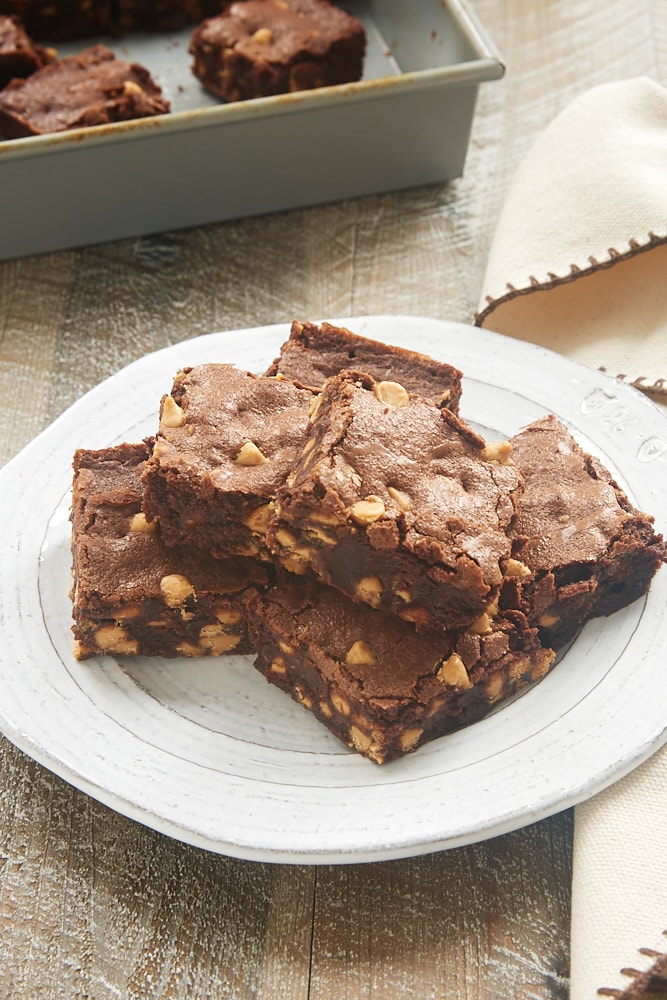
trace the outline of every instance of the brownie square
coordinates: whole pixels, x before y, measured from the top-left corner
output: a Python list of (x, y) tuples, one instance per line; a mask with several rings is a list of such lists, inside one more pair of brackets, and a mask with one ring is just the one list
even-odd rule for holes
[(73, 603), (75, 654), (79, 660), (98, 654), (199, 657), (231, 652), (250, 653), (244, 606), (241, 599), (248, 589), (267, 585), (266, 570), (250, 559), (218, 560), (187, 548), (167, 549), (161, 541), (158, 524), (149, 525), (142, 512), (141, 472), (150, 449), (144, 444), (124, 444), (96, 451), (79, 450), (75, 453), (72, 507)]
[(152, 455), (144, 474), (145, 510), (150, 519), (158, 517), (166, 544), (190, 544), (224, 558), (231, 555), (259, 555), (267, 560), (271, 556), (264, 544), (270, 506), (294, 465), (305, 436), (312, 393), (285, 380), (254, 375), (228, 364), (214, 363), (187, 368), (177, 374), (170, 395), (162, 400), (159, 429)]
[(5, 87), (13, 78), (26, 78), (48, 63), (53, 59), (53, 53), (33, 42), (17, 18), (0, 14), (0, 89)]
[(551, 415), (534, 422), (511, 439), (514, 459), (526, 479), (519, 513), (511, 531), (515, 571), (503, 586), (503, 605), (523, 608), (531, 623), (538, 626), (545, 643), (557, 648), (571, 640), (589, 618), (611, 615), (646, 593), (652, 578), (663, 561), (667, 561), (667, 549), (661, 535), (655, 533), (653, 517), (638, 511), (599, 460), (585, 452), (558, 418)]
[(294, 320), (292, 324), (289, 338), (265, 374), (280, 375), (319, 392), (328, 378), (344, 370), (354, 369), (370, 375), (378, 381), (395, 381), (403, 385), (409, 392), (421, 395), (457, 413), (462, 390), (462, 373), (452, 366), (435, 360), (423, 354), (363, 337), (345, 328), (326, 323), (318, 324)]
[(547, 673), (554, 661), (554, 652), (543, 648), (521, 612), (512, 612), (489, 620), (475, 632), (416, 633), (405, 621), (350, 601), (338, 591), (310, 581), (284, 583), (278, 588), (251, 595), (248, 600), (248, 625), (253, 643), (259, 651), (255, 664), (264, 677), (297, 700), (344, 743), (379, 765), (402, 756), (429, 741), (481, 719), (489, 710)]
[(463, 628), (482, 615), (499, 594), (504, 564), (511, 552), (507, 531), (522, 489), (522, 478), (509, 458), (509, 444), (488, 445), (456, 416), (391, 381), (377, 382), (365, 373), (345, 372), (328, 379), (311, 416), (311, 429), (293, 473), (277, 492), (267, 538), (283, 565), (293, 572), (313, 570), (323, 582), (335, 586), (352, 598), (393, 613), (421, 628)]
[(123, 35), (129, 31), (143, 30), (176, 31), (188, 25), (201, 21), (204, 17), (218, 13), (222, 5), (221, 0), (115, 0), (105, 24), (106, 30), (113, 34)]
[(231, 102), (355, 81), (361, 77), (366, 44), (365, 31), (360, 21), (326, 0), (243, 0), (228, 5), (220, 15), (206, 20), (194, 30), (189, 50), (194, 59), (191, 71), (205, 88), (224, 101)]
[(10, 139), (38, 135), (168, 113), (170, 106), (144, 66), (118, 59), (104, 45), (95, 45), (74, 56), (64, 58), (45, 66), (24, 80), (14, 80), (0, 92), (0, 134)]
[(102, 32), (110, 14), (113, 0), (34, 0), (1, 0), (0, 5), (3, 13), (16, 15), (33, 39), (56, 41), (81, 38)]
[(191, 23), (195, 23), (207, 16), (219, 13), (222, 5), (219, 0), (56, 0), (0, 0), (0, 11), (17, 16), (33, 38), (61, 41), (100, 35), (120, 36), (132, 29), (172, 31)]

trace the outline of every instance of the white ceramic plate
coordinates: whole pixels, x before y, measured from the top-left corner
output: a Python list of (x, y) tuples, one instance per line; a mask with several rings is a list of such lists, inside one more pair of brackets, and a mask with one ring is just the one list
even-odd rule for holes
[[(100, 658), (79, 663), (73, 658), (70, 619), (69, 490), (73, 449), (139, 440), (156, 429), (158, 401), (179, 365), (215, 360), (231, 361), (249, 370), (264, 371), (289, 333), (286, 325), (203, 336), (143, 358), (88, 393), (0, 472), (0, 635), (0, 729), (22, 750), (82, 790), (124, 814), (185, 842), (237, 857), (281, 862), (328, 863), (392, 859), (456, 846), (504, 833), (584, 800), (645, 760), (666, 738), (667, 673), (662, 665), (667, 601), (667, 569), (658, 573), (648, 597), (610, 619), (591, 622), (543, 682), (474, 726), (430, 744), (402, 760), (380, 768), (346, 749), (307, 713), (253, 670), (251, 658), (229, 657), (188, 661)], [(363, 317), (339, 320), (359, 333), (422, 351), (455, 364), (466, 373), (461, 413), (491, 439), (504, 438), (548, 411), (566, 422), (584, 447), (600, 456), (639, 507), (656, 515), (658, 530), (665, 531), (667, 421), (654, 405), (635, 390), (542, 349), (462, 325), (410, 317)]]

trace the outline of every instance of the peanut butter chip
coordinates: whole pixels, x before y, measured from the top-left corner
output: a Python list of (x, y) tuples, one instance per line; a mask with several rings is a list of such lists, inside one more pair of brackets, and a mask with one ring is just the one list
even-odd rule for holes
[(252, 36), (253, 41), (260, 44), (270, 44), (273, 39), (273, 34), (271, 30), (265, 26), (256, 30)]
[(465, 689), (469, 689), (472, 685), (461, 657), (456, 653), (452, 653), (450, 657), (444, 661), (437, 675), (438, 680), (450, 686)]
[(421, 737), (424, 731), (422, 728), (417, 727), (413, 728), (409, 728), (402, 733), (399, 740), (402, 750), (407, 752), (415, 748)]
[(524, 578), (531, 575), (531, 571), (525, 564), (518, 560), (510, 558), (507, 563), (505, 574), (507, 578), (512, 578), (517, 579)]
[(177, 607), (183, 603), (188, 597), (195, 594), (194, 588), (188, 579), (184, 575), (178, 574), (170, 574), (163, 577), (160, 582), (160, 588), (166, 603), (170, 607)]
[(391, 381), (383, 381), (376, 383), (374, 390), (376, 396), (379, 401), (390, 406), (401, 407), (407, 407), (409, 404), (409, 396), (407, 391), (401, 384)]
[(375, 522), (385, 514), (385, 507), (384, 503), (380, 497), (374, 495), (370, 495), (364, 499), (358, 501), (351, 506), (349, 510), (349, 514), (353, 521), (361, 526), (365, 526)]
[(348, 702), (340, 693), (333, 691), (330, 696), (331, 702), (336, 711), (345, 716), (349, 716), (352, 711)]
[(389, 486), (387, 490), (388, 493), (402, 511), (407, 512), (411, 507), (411, 500), (408, 494), (393, 487)]
[(505, 685), (504, 677), (502, 672), (498, 670), (498, 672), (489, 676), (485, 682), (485, 691), (488, 701), (492, 703), (498, 700), (502, 696)]
[(268, 528), (271, 511), (271, 504), (264, 504), (254, 509), (250, 514), (246, 516), (243, 522), (251, 531), (261, 535), (265, 534)]
[(214, 613), (217, 620), (222, 624), (226, 626), (237, 624), (242, 619), (242, 612), (239, 610), (232, 607), (224, 606), (220, 606), (214, 609)]
[(119, 625), (106, 625), (98, 628), (95, 633), (95, 640), (97, 647), (101, 650), (108, 652), (116, 652), (122, 654), (135, 654), (138, 650), (138, 645), (136, 641), (128, 636), (125, 628)]
[(267, 460), (258, 447), (251, 441), (246, 441), (241, 448), (234, 461), (236, 464), (244, 466), (256, 466), (262, 464)]
[(136, 95), (142, 93), (142, 89), (136, 82), (132, 81), (124, 81), (123, 88), (126, 94), (132, 94)]
[(294, 549), (297, 544), (297, 538), (290, 532), (284, 528), (280, 528), (275, 532), (276, 541), (284, 548), (290, 550)]
[(318, 394), (312, 401), (309, 406), (308, 413), (308, 417), (311, 423), (316, 419), (320, 407), (321, 401), (321, 394)]
[(350, 648), (347, 653), (345, 662), (350, 665), (372, 665), (376, 662), (376, 658), (369, 644), (362, 640), (357, 640)]
[(488, 461), (494, 461), (504, 465), (511, 464), (512, 444), (508, 441), (494, 443), (488, 443), (482, 452), (482, 458)]
[(129, 527), (130, 532), (135, 533), (155, 534), (159, 523), (155, 520), (149, 522), (143, 512), (138, 512), (131, 519)]
[(363, 752), (368, 751), (371, 746), (371, 737), (357, 726), (351, 724), (349, 731), (349, 735), (352, 743), (356, 749), (363, 753)]
[(381, 601), (383, 590), (383, 586), (381, 580), (377, 577), (372, 577), (368, 576), (361, 579), (355, 587), (355, 594), (356, 598), (373, 606), (377, 606)]
[(185, 422), (185, 415), (182, 409), (171, 396), (166, 396), (163, 401), (162, 406), (161, 421), (164, 426), (171, 428), (176, 428), (182, 426)]
[(217, 633), (205, 631), (206, 627), (200, 633), (199, 647), (204, 651), (214, 655), (221, 655), (234, 649), (240, 643), (240, 636), (228, 633)]
[(491, 621), (488, 613), (484, 613), (470, 625), (467, 630), (470, 634), (477, 635), (483, 635), (488, 634), (491, 630)]

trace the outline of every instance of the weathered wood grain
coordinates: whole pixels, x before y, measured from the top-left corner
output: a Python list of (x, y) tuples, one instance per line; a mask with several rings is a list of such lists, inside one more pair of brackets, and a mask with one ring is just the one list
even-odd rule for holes
[[(561, 934), (569, 919), (569, 862), (570, 814), (565, 812), (560, 817), (505, 837), (464, 848), (415, 859), (348, 868), (328, 867), (318, 869), (310, 999), (317, 1000), (365, 997), (437, 998), (446, 997), (567, 997), (567, 941)], [(517, 907), (517, 893), (523, 898)]]
[[(126, 819), (75, 790), (0, 739), (0, 996), (5, 1000), (79, 1000), (237, 998), (241, 1000), (336, 1000), (566, 998), (572, 817), (570, 812), (493, 841), (421, 858), (378, 864), (311, 868), (257, 864), (219, 857), (178, 843)], [(301, 317), (310, 318), (392, 312), (470, 321), (474, 314), (494, 228), (512, 172), (536, 135), (576, 94), (597, 83), (643, 73), (667, 84), (667, 7), (662, 0), (544, 0), (476, 0), (474, 7), (507, 60), (505, 80), (481, 87), (464, 177), (454, 183), (80, 250), (0, 263), (0, 463), (7, 460), (87, 389), (144, 353), (217, 329), (239, 329)]]

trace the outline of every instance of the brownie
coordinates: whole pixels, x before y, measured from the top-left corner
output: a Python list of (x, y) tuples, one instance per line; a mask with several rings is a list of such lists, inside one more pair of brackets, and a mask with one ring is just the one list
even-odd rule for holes
[(278, 491), (267, 537), (279, 560), (291, 571), (311, 569), (323, 582), (335, 586), (352, 598), (391, 612), (421, 628), (465, 627), (479, 617), (499, 594), (505, 561), (511, 556), (507, 532), (521, 492), (522, 478), (511, 461), (509, 444), (488, 445), (454, 414), (390, 381), (377, 382), (365, 373), (343, 372), (327, 381), (311, 415), (311, 428), (294, 471)]
[(319, 324), (294, 320), (292, 324), (289, 338), (283, 345), (279, 354), (265, 374), (274, 375), (281, 374), (295, 382), (317, 391), (321, 390), (326, 379), (344, 370), (354, 369), (369, 374), (378, 381), (397, 381), (410, 392), (422, 395), (457, 413), (462, 389), (462, 374), (458, 369), (420, 353), (363, 337), (345, 328), (326, 323)]
[(584, 451), (555, 416), (547, 416), (529, 425), (512, 439), (513, 457), (526, 479), (520, 511), (511, 531), (516, 571), (503, 586), (503, 604), (523, 608), (531, 623), (539, 626), (544, 642), (557, 649), (572, 639), (588, 619), (614, 613), (644, 595), (661, 562), (667, 561), (667, 549), (661, 535), (654, 533), (654, 518), (635, 509), (625, 494), (599, 460)]
[(187, 26), (201, 21), (204, 17), (218, 13), (222, 6), (221, 0), (118, 0), (113, 6), (104, 28), (110, 33), (123, 35), (129, 31), (141, 30), (175, 31)]
[(120, 36), (131, 30), (148, 30), (171, 31), (201, 21), (204, 17), (219, 13), (221, 6), (220, 0), (0, 0), (0, 13), (16, 15), (34, 38), (61, 41), (100, 35)]
[(19, 18), (28, 33), (34, 38), (41, 40), (59, 41), (69, 39), (76, 39), (97, 34), (104, 30), (103, 25), (112, 8), (112, 0), (0, 0), (0, 13), (14, 15)]
[(0, 135), (11, 139), (164, 114), (171, 109), (161, 90), (144, 67), (118, 59), (102, 44), (86, 49), (78, 55), (64, 58), (43, 67), (25, 80), (14, 80), (0, 92)]
[(235, 555), (257, 555), (270, 558), (264, 542), (271, 502), (295, 463), (307, 429), (312, 393), (285, 380), (255, 375), (228, 364), (214, 363), (185, 368), (175, 377), (171, 393), (162, 399), (159, 428), (153, 452), (144, 474), (145, 510), (150, 519), (158, 518), (166, 544), (190, 544), (207, 550), (219, 557)]
[(54, 59), (54, 53), (38, 45), (31, 39), (18, 19), (14, 17), (0, 15), (0, 89), (4, 88), (13, 78), (26, 78)]
[(251, 595), (247, 601), (250, 636), (259, 653), (254, 664), (267, 680), (291, 695), (343, 742), (376, 763), (384, 763), (416, 749), (423, 743), (481, 719), (490, 709), (546, 674), (555, 660), (553, 652), (540, 646), (536, 630), (530, 628), (521, 612), (511, 612), (489, 620), (475, 632), (435, 632), (419, 634), (407, 623), (351, 601), (334, 589), (306, 580)]
[(360, 21), (326, 0), (242, 0), (229, 4), (218, 16), (207, 19), (193, 31), (189, 50), (193, 58), (192, 72), (205, 88), (224, 101), (230, 102), (356, 81), (361, 77), (366, 44), (365, 31)]
[(158, 524), (149, 525), (142, 512), (141, 471), (150, 451), (146, 443), (120, 445), (96, 451), (78, 450), (75, 454), (72, 508), (73, 606), (75, 653), (80, 660), (100, 653), (195, 657), (250, 651), (242, 596), (250, 588), (266, 586), (266, 570), (250, 559), (218, 560), (187, 548), (167, 549), (161, 541)]

